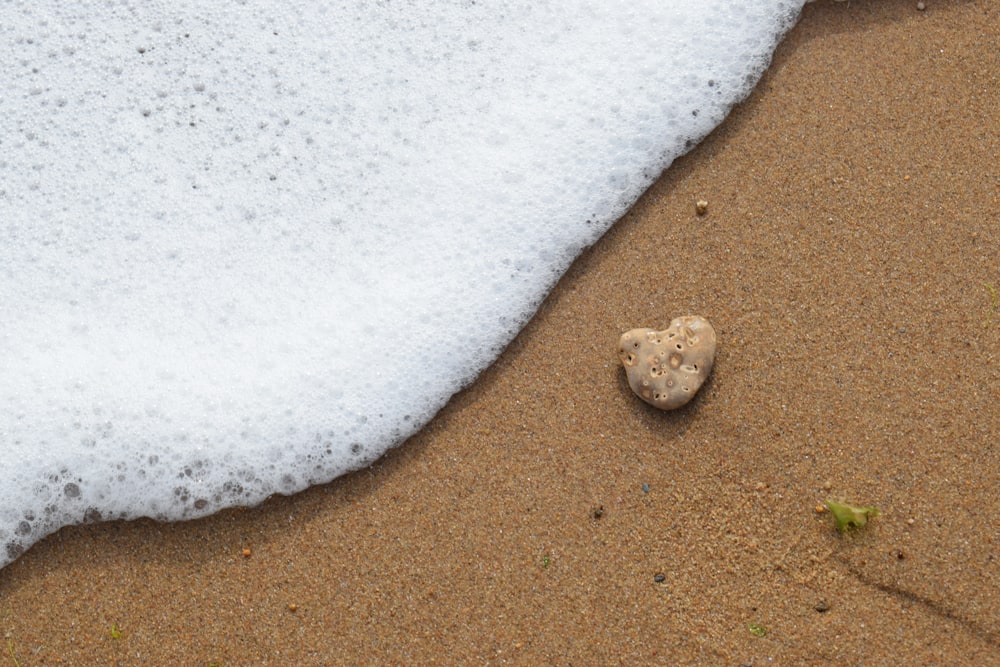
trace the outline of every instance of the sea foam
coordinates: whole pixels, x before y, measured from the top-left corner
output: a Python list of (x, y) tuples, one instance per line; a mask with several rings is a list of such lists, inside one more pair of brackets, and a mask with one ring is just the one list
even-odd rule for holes
[(515, 335), (574, 257), (611, 225), (671, 161), (708, 133), (755, 84), (779, 39), (797, 18), (803, 0), (690, 0), (572, 3), (400, 3), (245, 0), (72, 3), (34, 0), (0, 5), (0, 453), (0, 567), (62, 524), (121, 518), (185, 519), (294, 492), (366, 465), (424, 425), (454, 392), (474, 379)]

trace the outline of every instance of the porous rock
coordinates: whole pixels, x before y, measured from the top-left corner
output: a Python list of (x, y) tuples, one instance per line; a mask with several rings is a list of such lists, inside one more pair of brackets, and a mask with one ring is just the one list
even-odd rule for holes
[(666, 330), (640, 329), (629, 330), (620, 337), (619, 356), (625, 368), (631, 390), (644, 401), (660, 409), (669, 410), (683, 406), (695, 395), (712, 370), (716, 347), (716, 336), (713, 326), (704, 318), (696, 315), (674, 318)]

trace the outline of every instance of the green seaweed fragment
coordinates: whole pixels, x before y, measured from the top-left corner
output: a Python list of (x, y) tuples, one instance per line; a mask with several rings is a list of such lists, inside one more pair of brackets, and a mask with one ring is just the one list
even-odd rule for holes
[(550, 556), (548, 554), (544, 554), (542, 558), (542, 565), (543, 569), (549, 567), (551, 560), (550, 561)]
[(8, 638), (7, 643), (7, 647), (9, 656), (16, 667), (21, 667), (21, 663), (17, 657), (15, 652), (13, 639)]
[(755, 637), (763, 637), (767, 635), (768, 631), (766, 627), (758, 623), (750, 622), (748, 625), (749, 633)]
[(116, 640), (121, 638), (121, 632), (118, 627), (117, 624), (113, 624), (110, 629), (109, 633), (111, 638)]
[(853, 527), (861, 527), (865, 526), (869, 518), (876, 517), (879, 513), (877, 508), (869, 506), (855, 506), (840, 502), (835, 501), (831, 499), (827, 499), (824, 504), (835, 518), (838, 530), (845, 531)]

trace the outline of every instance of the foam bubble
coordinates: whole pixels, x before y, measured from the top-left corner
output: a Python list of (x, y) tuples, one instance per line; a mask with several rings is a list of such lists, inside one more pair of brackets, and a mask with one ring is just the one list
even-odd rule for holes
[(0, 66), (5, 86), (0, 105), (0, 436), (7, 471), (0, 486), (0, 565), (63, 524), (119, 518), (183, 519), (305, 488), (365, 465), (421, 427), (452, 394), (488, 365), (524, 323), (572, 258), (601, 235), (667, 165), (713, 128), (757, 80), (779, 38), (795, 20), (802, 0), (582, 3), (570, 11), (547, 3), (346, 4), (299, 0), (272, 1), (68, 3), (40, 0), (0, 8)]

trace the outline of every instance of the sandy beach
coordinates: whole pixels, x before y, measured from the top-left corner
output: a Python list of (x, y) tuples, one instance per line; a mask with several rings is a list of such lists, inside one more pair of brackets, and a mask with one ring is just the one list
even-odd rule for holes
[[(924, 11), (912, 0), (822, 0), (808, 5), (757, 88), (708, 139), (675, 163), (608, 234), (580, 257), (501, 358), (417, 435), (369, 468), (297, 495), (187, 523), (121, 522), (66, 528), (44, 540), (0, 572), (1, 666), (62, 665), (724, 665), (1000, 665), (1000, 51), (1000, 8), (996, 2), (927, 0)], [(634, 327), (661, 327), (685, 313), (708, 316), (718, 331), (719, 350), (712, 376), (693, 402), (676, 412), (658, 412), (632, 395), (615, 352), (619, 334)], [(860, 530), (841, 535), (821, 505), (827, 497), (878, 508), (881, 514)], [(709, 202), (706, 216), (694, 213), (699, 199)]]

